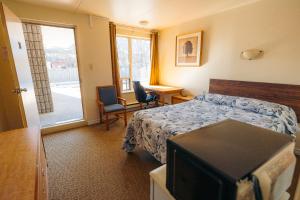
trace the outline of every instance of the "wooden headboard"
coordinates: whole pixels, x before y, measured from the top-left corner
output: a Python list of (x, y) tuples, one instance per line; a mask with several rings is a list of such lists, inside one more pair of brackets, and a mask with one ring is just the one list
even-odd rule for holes
[(238, 96), (258, 99), (271, 102), (282, 104), (291, 107), (296, 113), (299, 124), (300, 120), (300, 85), (278, 84), (272, 83), (254, 82), (240, 81), (226, 80), (214, 79), (210, 79), (209, 91), (210, 93), (225, 94), (223, 95)]

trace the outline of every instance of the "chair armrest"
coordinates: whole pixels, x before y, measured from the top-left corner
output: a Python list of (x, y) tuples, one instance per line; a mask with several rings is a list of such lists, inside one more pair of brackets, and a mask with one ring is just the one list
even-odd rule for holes
[(120, 102), (122, 102), (122, 103), (125, 107), (126, 109), (127, 104), (126, 99), (119, 97), (117, 97)]
[(99, 101), (101, 100), (96, 100), (96, 101), (99, 106), (104, 106), (103, 102)]
[(101, 100), (96, 100), (97, 104), (102, 112), (103, 112), (104, 108), (104, 106), (103, 102), (99, 101)]

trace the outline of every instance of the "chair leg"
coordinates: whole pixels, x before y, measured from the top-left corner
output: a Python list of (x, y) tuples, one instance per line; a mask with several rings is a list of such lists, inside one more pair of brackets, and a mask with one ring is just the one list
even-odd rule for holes
[(143, 107), (143, 104), (141, 102), (140, 104), (140, 108), (142, 111)]
[(106, 130), (109, 130), (109, 126), (108, 113), (105, 113), (106, 121), (105, 119), (106, 126)]
[(125, 108), (124, 113), (124, 118), (125, 126), (127, 126), (127, 112)]
[(104, 123), (103, 122), (103, 114), (101, 110), (102, 109), (99, 109), (100, 119), (100, 124)]
[(159, 104), (158, 100), (155, 100), (155, 104), (157, 108), (159, 105)]

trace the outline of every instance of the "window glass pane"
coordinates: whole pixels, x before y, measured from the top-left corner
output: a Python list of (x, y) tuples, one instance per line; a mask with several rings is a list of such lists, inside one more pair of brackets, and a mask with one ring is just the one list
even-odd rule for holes
[(121, 79), (121, 83), (122, 91), (129, 91), (130, 89), (130, 79)]
[(150, 40), (132, 38), (131, 43), (132, 41), (132, 76), (133, 80), (148, 84), (150, 79)]
[(118, 55), (120, 70), (120, 78), (130, 78), (130, 72), (129, 57), (128, 42), (128, 38), (124, 37), (117, 37), (117, 45)]

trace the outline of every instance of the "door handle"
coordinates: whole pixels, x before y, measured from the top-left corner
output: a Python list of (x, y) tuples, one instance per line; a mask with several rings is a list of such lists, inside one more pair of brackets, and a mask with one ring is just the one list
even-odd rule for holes
[(27, 88), (20, 88), (20, 92), (27, 92), (28, 91)]
[(17, 88), (11, 91), (16, 94), (21, 94), (23, 92), (27, 92), (28, 91), (27, 88)]

